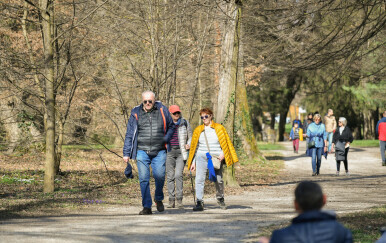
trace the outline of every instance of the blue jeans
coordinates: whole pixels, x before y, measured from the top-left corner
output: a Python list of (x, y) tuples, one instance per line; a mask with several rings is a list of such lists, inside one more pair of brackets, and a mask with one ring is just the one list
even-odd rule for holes
[(332, 151), (331, 150), (332, 144), (333, 135), (333, 132), (327, 132), (328, 147), (328, 152)]
[(166, 150), (159, 151), (157, 155), (153, 156), (149, 156), (145, 151), (138, 150), (137, 155), (137, 163), (139, 178), (142, 197), (142, 205), (147, 208), (151, 208), (152, 204), (152, 200), (150, 192), (150, 165), (152, 168), (152, 173), (155, 180), (155, 190), (154, 201), (162, 201), (164, 198), (163, 190), (165, 179)]
[(320, 168), (321, 164), (321, 159), (323, 151), (324, 148), (322, 147), (311, 148), (312, 152), (312, 167), (313, 173), (319, 173)]

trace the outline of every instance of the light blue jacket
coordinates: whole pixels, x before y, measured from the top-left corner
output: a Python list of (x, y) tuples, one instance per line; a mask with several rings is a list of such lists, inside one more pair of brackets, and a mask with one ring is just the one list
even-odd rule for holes
[(314, 122), (310, 124), (309, 123), (307, 130), (307, 136), (311, 142), (311, 138), (314, 142), (315, 140), (315, 147), (316, 147), (320, 148), (324, 146), (324, 140), (327, 140), (327, 133), (325, 129), (325, 125), (322, 123), (317, 124)]

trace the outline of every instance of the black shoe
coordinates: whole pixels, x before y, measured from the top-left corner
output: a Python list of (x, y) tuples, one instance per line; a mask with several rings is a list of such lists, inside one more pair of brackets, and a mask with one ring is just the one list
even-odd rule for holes
[(139, 212), (139, 215), (151, 215), (152, 213), (152, 212), (151, 208), (148, 208), (144, 207), (142, 211)]
[(218, 199), (217, 202), (221, 209), (226, 210), (227, 209), (226, 205), (224, 201), (224, 198), (220, 198), (222, 199)]
[(386, 166), (386, 162), (384, 162), (383, 161), (382, 166)]
[(203, 201), (197, 200), (197, 204), (196, 205), (193, 209), (193, 211), (203, 211), (204, 209)]
[(164, 206), (162, 202), (163, 201), (155, 201), (158, 213), (159, 212), (163, 212), (164, 210)]

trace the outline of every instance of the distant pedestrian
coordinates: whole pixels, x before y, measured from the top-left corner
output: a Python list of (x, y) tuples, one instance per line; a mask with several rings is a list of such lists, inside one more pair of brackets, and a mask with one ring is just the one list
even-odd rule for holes
[(298, 117), (293, 120), (292, 127), (294, 127), (294, 124), (297, 123), (299, 128), (302, 128), (302, 123)]
[(299, 140), (302, 141), (303, 141), (303, 132), (302, 128), (299, 128), (299, 124), (298, 123), (294, 123), (294, 127), (291, 130), (289, 138), (290, 138), (293, 142), (294, 153), (298, 153), (299, 145)]
[(382, 119), (378, 121), (376, 128), (376, 134), (377, 134), (379, 139), (380, 149), (382, 161), (382, 166), (386, 166), (386, 158), (385, 154), (386, 150), (386, 111), (383, 112), (383, 117)]
[(174, 123), (167, 108), (160, 102), (155, 100), (155, 94), (151, 91), (146, 91), (142, 93), (142, 104), (133, 108), (127, 126), (127, 130), (124, 143), (123, 152), (123, 159), (127, 164), (130, 159), (137, 160), (138, 173), (141, 192), (143, 210), (138, 214), (143, 215), (152, 214), (152, 200), (150, 192), (150, 165), (152, 169), (152, 174), (155, 180), (155, 191), (154, 200), (159, 212), (164, 211), (163, 199), (164, 199), (163, 189), (165, 180), (166, 144), (170, 139), (174, 131)]
[(333, 116), (333, 110), (329, 108), (326, 116), (324, 116), (323, 122), (325, 125), (326, 130), (327, 134), (328, 146), (328, 153), (332, 152), (331, 151), (332, 145), (332, 138), (335, 131), (337, 127), (336, 120), (335, 116)]
[(325, 154), (327, 152), (327, 135), (324, 124), (321, 123), (321, 117), (319, 114), (315, 114), (314, 117), (314, 122), (309, 125), (307, 131), (307, 137), (309, 138), (307, 155), (312, 157), (312, 169), (313, 171), (312, 176), (314, 176), (319, 175), (320, 171), (321, 161), (322, 154)]
[(169, 143), (170, 149), (167, 154), (166, 165), (167, 182), (167, 186), (169, 197), (169, 203), (168, 208), (174, 208), (177, 200), (177, 207), (181, 209), (183, 208), (183, 172), (186, 160), (188, 159), (188, 152), (190, 148), (190, 144), (192, 136), (192, 129), (188, 121), (182, 117), (181, 111), (178, 105), (172, 105), (168, 108), (175, 125), (175, 129), (171, 139)]
[(332, 142), (332, 146), (335, 147), (335, 153), (336, 157), (337, 169), (336, 175), (339, 176), (340, 170), (340, 164), (342, 160), (343, 162), (345, 167), (345, 171), (347, 176), (349, 175), (348, 164), (347, 156), (349, 151), (350, 143), (354, 142), (353, 141), (353, 136), (350, 129), (347, 126), (347, 122), (346, 118), (342, 117), (340, 117), (338, 123), (339, 127), (335, 132), (333, 136)]
[(313, 122), (313, 113), (309, 113), (305, 119), (304, 118), (303, 125), (303, 131), (304, 135), (306, 134), (308, 125)]
[(330, 243), (349, 243), (353, 242), (351, 231), (338, 222), (337, 221), (335, 213), (331, 211), (321, 211), (322, 207), (326, 204), (327, 200), (325, 195), (323, 194), (322, 189), (317, 183), (309, 181), (304, 181), (299, 183), (295, 190), (295, 196), (294, 207), (298, 213), (297, 217), (293, 218), (291, 225), (285, 228), (273, 231), (270, 243), (300, 243), (307, 242)]
[(237, 154), (226, 130), (223, 125), (213, 122), (213, 114), (212, 110), (208, 108), (205, 108), (199, 111), (203, 124), (194, 129), (188, 161), (188, 167), (192, 172), (196, 170), (195, 188), (197, 201), (193, 211), (204, 211), (204, 205), (203, 201), (205, 180), (208, 167), (208, 161), (207, 154), (210, 150), (210, 156), (217, 156), (222, 163), (221, 164), (220, 169), (215, 170), (215, 174), (216, 180), (215, 184), (216, 188), (216, 194), (217, 202), (222, 209), (226, 209), (224, 197), (223, 166), (230, 166), (238, 161)]

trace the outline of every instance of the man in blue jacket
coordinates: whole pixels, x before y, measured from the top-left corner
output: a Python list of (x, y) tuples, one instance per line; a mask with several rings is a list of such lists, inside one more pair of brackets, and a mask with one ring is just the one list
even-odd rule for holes
[(273, 232), (270, 242), (273, 243), (283, 243), (281, 242), (292, 243), (298, 242), (311, 243), (315, 242), (322, 243), (349, 243), (353, 242), (352, 236), (351, 232), (339, 223), (337, 221), (334, 213), (330, 212), (321, 211), (321, 208), (326, 204), (326, 197), (322, 192), (321, 187), (316, 183), (309, 181), (303, 181), (295, 188), (295, 208), (299, 215), (292, 220), (292, 224), (285, 228)]
[(159, 212), (164, 211), (164, 206), (162, 201), (164, 198), (163, 190), (165, 179), (165, 168), (167, 143), (171, 138), (174, 131), (174, 124), (167, 107), (160, 102), (155, 100), (155, 94), (151, 91), (146, 91), (142, 93), (142, 99), (143, 103), (133, 108), (127, 126), (127, 130), (123, 150), (123, 156), (124, 162), (129, 163), (129, 159), (137, 160), (138, 173), (142, 198), (143, 210), (138, 214), (143, 215), (152, 214), (151, 205), (152, 207), (152, 200), (150, 192), (150, 165), (152, 168), (152, 173), (155, 180), (155, 191), (154, 200)]

